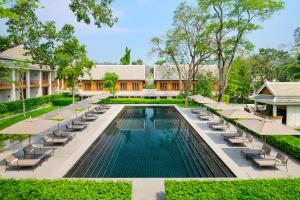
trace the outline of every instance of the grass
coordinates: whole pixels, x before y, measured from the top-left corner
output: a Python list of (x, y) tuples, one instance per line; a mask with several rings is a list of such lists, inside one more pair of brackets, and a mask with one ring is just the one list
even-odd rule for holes
[(279, 179), (257, 180), (226, 181), (165, 181), (166, 199), (171, 200), (183, 200), (206, 199), (206, 200), (213, 199), (228, 199), (232, 200), (243, 199), (288, 199), (295, 200), (300, 199), (300, 178), (295, 179)]
[[(38, 109), (40, 110), (35, 110), (27, 113), (25, 117), (23, 115), (17, 116), (2, 120), (0, 120), (0, 130), (4, 129), (16, 123), (28, 118), (33, 117), (31, 118), (37, 117), (44, 114), (52, 111), (58, 108), (57, 106), (49, 106), (49, 107)], [(22, 140), (27, 138), (29, 136), (25, 135), (0, 135), (0, 149), (3, 147), (4, 143), (4, 141), (9, 139), (16, 140)]]
[(79, 199), (86, 199), (117, 200), (130, 200), (131, 196), (132, 184), (129, 182), (114, 182), (110, 181), (100, 182), (93, 181), (73, 180), (24, 180), (4, 179), (0, 179), (0, 199), (4, 200), (35, 199), (54, 199), (58, 200)]

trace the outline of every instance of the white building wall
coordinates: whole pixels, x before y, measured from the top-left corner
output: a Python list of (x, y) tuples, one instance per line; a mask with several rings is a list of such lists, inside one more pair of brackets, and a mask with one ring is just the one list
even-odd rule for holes
[(2, 103), (9, 102), (11, 99), (11, 90), (0, 90), (0, 103)]
[(300, 105), (296, 106), (287, 106), (287, 125), (291, 127), (298, 128), (300, 127)]
[(38, 87), (34, 87), (34, 89), (32, 86), (30, 93), (31, 91), (31, 98), (37, 97), (39, 90), (39, 88)]

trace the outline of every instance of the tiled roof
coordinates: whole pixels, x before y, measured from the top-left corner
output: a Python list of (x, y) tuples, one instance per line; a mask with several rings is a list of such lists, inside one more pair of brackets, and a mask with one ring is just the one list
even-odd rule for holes
[(93, 80), (101, 80), (106, 72), (114, 72), (118, 74), (119, 76), (119, 80), (145, 80), (145, 65), (97, 65), (92, 69), (90, 71), (90, 76), (89, 74), (85, 74), (80, 80), (88, 80), (92, 79)]
[(23, 45), (19, 45), (19, 46), (14, 47), (6, 50), (4, 51), (0, 54), (0, 58), (12, 60), (30, 60), (28, 61), (32, 60), (31, 56), (25, 55), (26, 51), (24, 50)]
[[(154, 80), (179, 80), (178, 73), (175, 65), (155, 65), (154, 68)], [(216, 75), (217, 73), (217, 66), (215, 65), (204, 65), (199, 68), (198, 74), (204, 73), (211, 72)], [(184, 74), (182, 77), (182, 80), (184, 80)]]
[(300, 82), (270, 82), (266, 81), (265, 83), (258, 92), (258, 94), (266, 87), (274, 97), (300, 97)]

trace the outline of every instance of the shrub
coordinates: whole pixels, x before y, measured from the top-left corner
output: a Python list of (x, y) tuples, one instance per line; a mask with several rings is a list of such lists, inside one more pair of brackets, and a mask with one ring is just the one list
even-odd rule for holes
[(172, 200), (176, 200), (203, 199), (266, 199), (300, 199), (300, 178), (295, 179), (278, 179), (256, 180), (225, 181), (165, 181), (166, 199)]
[[(52, 101), (52, 104), (55, 106), (65, 106), (69, 105), (73, 103), (73, 98), (71, 97), (61, 97), (63, 98), (59, 98)], [(79, 101), (80, 100), (79, 98), (75, 98), (75, 101)]]
[(130, 182), (115, 182), (109, 181), (101, 182), (91, 181), (49, 180), (22, 180), (6, 179), (2, 179), (0, 182), (0, 199), (4, 200), (17, 199), (59, 199), (63, 200), (74, 199), (100, 199), (104, 200), (123, 199), (131, 200), (131, 187), (132, 187)]
[(272, 145), (281, 150), (300, 160), (300, 138), (295, 136), (271, 136), (267, 137), (267, 142)]
[[(33, 109), (41, 105), (50, 103), (54, 100), (61, 97), (67, 95), (65, 94), (53, 94), (55, 95), (50, 95), (33, 98), (27, 99), (25, 101), (26, 110), (28, 111)], [(1, 103), (0, 106), (0, 114), (2, 114), (8, 112), (15, 112), (15, 113), (22, 110), (22, 103), (21, 99), (16, 101), (5, 103)], [(4, 109), (1, 109), (2, 108)]]
[(107, 104), (182, 104), (184, 103), (184, 99), (151, 99), (133, 98), (110, 98), (102, 100), (102, 103)]

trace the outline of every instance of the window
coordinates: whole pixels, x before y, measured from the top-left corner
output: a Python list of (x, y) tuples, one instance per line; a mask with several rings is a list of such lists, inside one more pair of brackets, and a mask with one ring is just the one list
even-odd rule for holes
[(85, 83), (85, 89), (86, 91), (90, 91), (91, 89), (91, 83)]
[(96, 90), (99, 91), (103, 90), (103, 84), (99, 82), (97, 82), (96, 85)]
[(120, 84), (120, 90), (122, 91), (126, 91), (127, 89), (127, 83), (123, 83), (125, 82), (121, 83)]
[(137, 82), (133, 82), (132, 85), (132, 90), (135, 91), (139, 91), (139, 83)]
[(179, 83), (177, 82), (173, 82), (172, 85), (172, 90), (175, 91), (179, 91)]
[(160, 85), (160, 90), (165, 91), (167, 90), (167, 83), (165, 82), (161, 82)]

